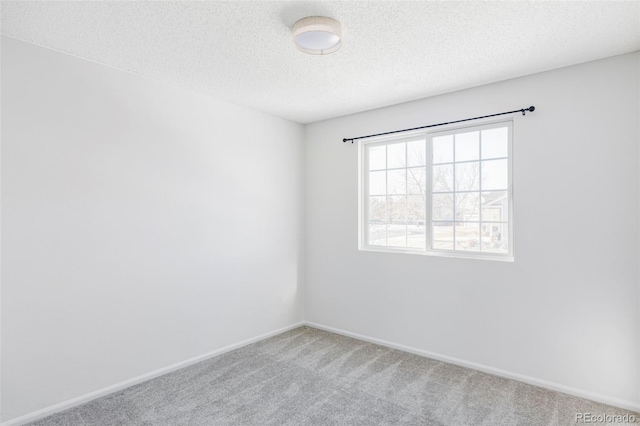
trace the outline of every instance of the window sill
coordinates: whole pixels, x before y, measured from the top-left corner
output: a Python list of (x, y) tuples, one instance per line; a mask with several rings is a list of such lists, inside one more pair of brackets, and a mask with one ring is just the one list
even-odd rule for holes
[(498, 255), (483, 253), (461, 252), (421, 251), (403, 248), (392, 248), (380, 246), (365, 246), (359, 248), (359, 251), (374, 252), (386, 253), (407, 254), (451, 258), (482, 260), (505, 262), (515, 262), (514, 256), (496, 254)]

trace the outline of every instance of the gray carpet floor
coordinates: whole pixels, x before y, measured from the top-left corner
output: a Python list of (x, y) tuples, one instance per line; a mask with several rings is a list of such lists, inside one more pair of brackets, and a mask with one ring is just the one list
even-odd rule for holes
[(296, 329), (151, 380), (35, 422), (30, 425), (300, 425), (492, 425), (575, 425), (575, 413), (622, 415), (631, 412), (480, 372), (308, 327), (301, 327)]

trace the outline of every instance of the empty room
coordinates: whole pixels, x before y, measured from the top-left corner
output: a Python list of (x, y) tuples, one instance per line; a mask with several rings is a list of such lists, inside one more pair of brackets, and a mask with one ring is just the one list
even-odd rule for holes
[(89, 425), (319, 425), (534, 426), (585, 424), (640, 424), (640, 1), (1, 1), (1, 33), (0, 425)]

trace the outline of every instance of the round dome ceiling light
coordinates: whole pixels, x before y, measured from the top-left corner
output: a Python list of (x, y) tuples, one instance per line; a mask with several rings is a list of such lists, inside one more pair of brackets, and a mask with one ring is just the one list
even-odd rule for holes
[(293, 27), (293, 37), (297, 48), (301, 51), (310, 54), (323, 55), (335, 52), (340, 49), (342, 43), (341, 40), (342, 35), (341, 24), (337, 21), (327, 17), (314, 16), (304, 18), (296, 22)]

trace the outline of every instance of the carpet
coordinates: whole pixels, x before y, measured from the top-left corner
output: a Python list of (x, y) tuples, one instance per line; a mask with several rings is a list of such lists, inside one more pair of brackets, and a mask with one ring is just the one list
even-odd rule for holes
[(301, 327), (128, 388), (32, 423), (31, 426), (58, 425), (294, 425), (384, 425), (469, 426), (567, 425), (576, 424), (576, 413), (590, 413), (594, 415), (634, 415), (638, 423), (639, 414), (515, 381), (308, 327)]

